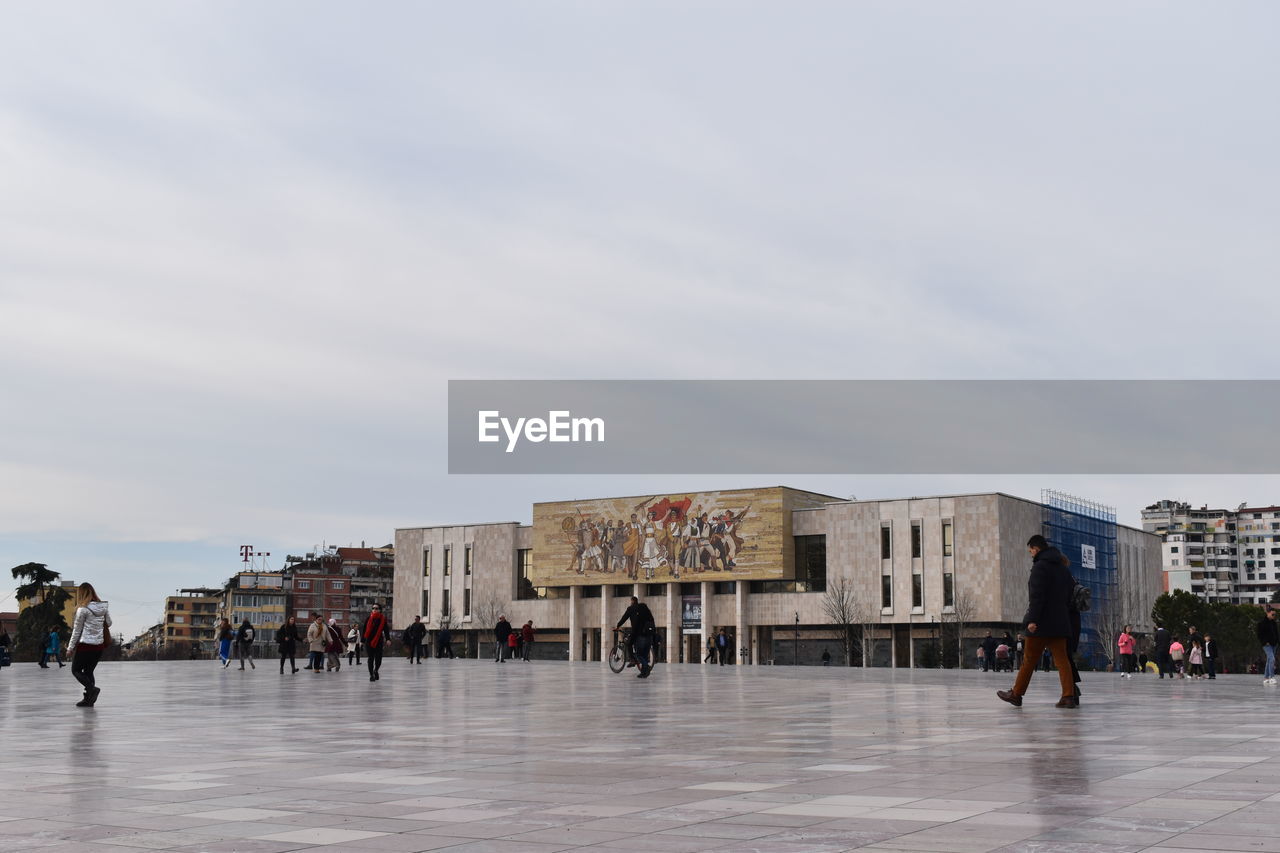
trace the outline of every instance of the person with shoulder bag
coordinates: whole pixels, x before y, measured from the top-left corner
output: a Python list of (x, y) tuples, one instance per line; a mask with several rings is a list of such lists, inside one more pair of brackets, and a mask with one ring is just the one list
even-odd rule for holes
[(84, 697), (75, 705), (79, 707), (94, 707), (101, 690), (96, 684), (94, 671), (105, 650), (110, 647), (112, 640), (110, 630), (112, 624), (107, 603), (99, 598), (93, 586), (87, 582), (79, 585), (76, 596), (77, 605), (72, 632), (68, 645), (68, 653), (71, 658), (72, 674), (84, 688)]

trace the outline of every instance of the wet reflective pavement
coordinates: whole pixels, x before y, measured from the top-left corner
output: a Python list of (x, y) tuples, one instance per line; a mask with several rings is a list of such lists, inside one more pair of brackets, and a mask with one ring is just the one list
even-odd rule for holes
[(21, 664), (0, 671), (0, 851), (285, 851), (306, 849), (467, 853), (534, 853), (560, 850), (799, 853), (852, 850), (1007, 852), (1280, 851), (1280, 692), (1247, 675), (1192, 682), (1086, 673), (1080, 710), (1056, 709), (1056, 677), (1039, 672), (1020, 710), (995, 699), (1012, 676), (972, 672), (662, 665), (645, 681), (592, 664), (430, 660), (419, 666), (388, 658), (380, 681), (371, 684), (363, 669), (280, 675), (272, 660), (244, 673), (209, 662), (116, 663), (99, 666), (100, 701), (93, 710), (74, 707), (80, 692), (68, 671)]

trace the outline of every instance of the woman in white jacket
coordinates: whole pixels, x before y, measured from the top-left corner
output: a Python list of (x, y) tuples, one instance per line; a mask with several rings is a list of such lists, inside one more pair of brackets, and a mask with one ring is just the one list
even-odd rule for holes
[(93, 707), (100, 692), (95, 682), (94, 671), (103, 653), (110, 643), (109, 628), (112, 624), (107, 603), (99, 598), (92, 585), (86, 582), (79, 585), (77, 592), (77, 607), (67, 653), (71, 657), (72, 675), (85, 687), (83, 699), (77, 703), (77, 707)]

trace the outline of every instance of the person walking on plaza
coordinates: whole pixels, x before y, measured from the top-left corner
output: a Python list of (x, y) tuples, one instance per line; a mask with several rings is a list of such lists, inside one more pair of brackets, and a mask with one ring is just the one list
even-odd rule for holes
[(47, 634), (40, 661), (39, 666), (43, 668), (48, 668), (47, 663), (50, 657), (54, 658), (58, 664), (59, 668), (65, 666), (62, 660), (60, 635), (56, 629), (51, 629)]
[(423, 646), (426, 635), (426, 627), (421, 620), (421, 616), (415, 616), (413, 623), (404, 631), (404, 642), (407, 648), (409, 663), (421, 664), (423, 652)]
[(360, 665), (361, 659), (361, 638), (360, 629), (354, 622), (347, 634), (347, 656), (348, 664), (356, 666)]
[(982, 654), (981, 658), (982, 662), (982, 671), (985, 672), (995, 669), (995, 653), (998, 643), (989, 629), (981, 643)]
[(1264, 617), (1257, 625), (1257, 636), (1262, 647), (1266, 659), (1263, 684), (1272, 686), (1276, 685), (1275, 668), (1275, 654), (1277, 645), (1280, 645), (1280, 632), (1277, 625), (1277, 610), (1268, 607)]
[(715, 658), (717, 653), (716, 648), (716, 640), (715, 636), (709, 636), (707, 642), (707, 653), (703, 663), (711, 663)]
[(520, 646), (522, 641), (522, 637), (521, 633), (513, 628), (508, 636), (507, 645), (509, 659), (513, 660), (518, 658), (520, 654)]
[(436, 657), (454, 659), (455, 655), (451, 643), (451, 630), (446, 626), (442, 626), (436, 635), (437, 651)]
[(522, 661), (529, 662), (533, 644), (535, 641), (535, 632), (532, 620), (528, 620), (521, 629), (522, 639)]
[(363, 627), (362, 636), (366, 649), (368, 670), (370, 674), (370, 681), (378, 681), (380, 677), (380, 668), (384, 652), (387, 644), (390, 640), (390, 627), (380, 605), (374, 604), (372, 610)]
[(341, 657), (346, 648), (342, 633), (334, 618), (329, 618), (326, 628), (326, 642), (325, 646), (326, 664), (326, 671), (339, 671), (341, 667)]
[(1185, 668), (1184, 664), (1185, 656), (1185, 648), (1182, 644), (1177, 636), (1174, 636), (1169, 648), (1169, 656), (1172, 668), (1171, 678), (1176, 677), (1180, 679), (1185, 677)]
[(1156, 629), (1153, 644), (1153, 652), (1157, 668), (1161, 679), (1167, 674), (1173, 679), (1170, 654), (1171, 638), (1169, 631), (1161, 623), (1156, 623)]
[(235, 643), (236, 655), (240, 662), (240, 670), (244, 670), (246, 660), (249, 664), (251, 669), (256, 669), (253, 660), (252, 651), (255, 635), (255, 631), (249, 620), (245, 618), (236, 633)]
[(101, 600), (90, 583), (79, 584), (76, 595), (77, 606), (72, 631), (68, 645), (68, 654), (71, 658), (72, 674), (84, 688), (84, 695), (76, 707), (94, 707), (101, 690), (96, 684), (94, 671), (104, 651), (110, 647), (112, 641), (109, 628), (112, 624), (107, 603)]
[(1189, 673), (1189, 677), (1195, 679), (1203, 679), (1205, 676), (1203, 666), (1203, 648), (1199, 641), (1193, 641), (1188, 655)]
[(1218, 657), (1218, 646), (1217, 641), (1213, 639), (1212, 635), (1205, 633), (1204, 658), (1207, 680), (1216, 680), (1216, 661)]
[(1036, 534), (1028, 540), (1028, 549), (1034, 561), (1028, 580), (1028, 608), (1023, 620), (1026, 630), (1027, 652), (1012, 689), (997, 691), (999, 699), (1019, 707), (1033, 675), (1035, 663), (1046, 649), (1050, 652), (1057, 667), (1061, 690), (1057, 707), (1076, 708), (1079, 704), (1072, 679), (1072, 667), (1067, 655), (1067, 643), (1072, 629), (1069, 612), (1072, 587), (1071, 575), (1059, 550), (1049, 545), (1043, 536)]
[(323, 670), (323, 663), (324, 651), (327, 644), (328, 632), (322, 614), (317, 613), (309, 626), (306, 637), (308, 645), (309, 659), (308, 668), (315, 674), (320, 674)]
[(1117, 645), (1119, 653), (1121, 678), (1131, 678), (1136, 664), (1135, 653), (1136, 641), (1131, 633), (1131, 626), (1125, 625), (1117, 640)]
[(1020, 669), (1024, 658), (1025, 642), (1025, 638), (1022, 632), (1018, 632), (1014, 647), (1014, 659), (1013, 664), (1016, 669)]
[(231, 658), (231, 648), (235, 633), (229, 620), (224, 617), (220, 623), (218, 631), (219, 655), (224, 669), (228, 668)]
[(499, 615), (498, 621), (495, 626), (494, 633), (496, 643), (495, 656), (495, 662), (505, 662), (508, 645), (508, 639), (511, 633), (512, 628), (509, 622), (504, 615)]
[(725, 629), (721, 628), (716, 637), (716, 649), (719, 665), (723, 667), (726, 663), (730, 650), (730, 641)]
[(284, 674), (286, 657), (294, 674), (298, 671), (295, 658), (298, 644), (302, 639), (294, 617), (290, 616), (277, 630), (275, 641), (279, 648), (280, 666), (280, 674)]

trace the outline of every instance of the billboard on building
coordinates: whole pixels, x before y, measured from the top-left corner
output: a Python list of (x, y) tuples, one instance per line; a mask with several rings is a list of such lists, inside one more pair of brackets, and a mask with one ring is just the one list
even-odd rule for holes
[(530, 572), (535, 586), (551, 586), (706, 580), (788, 579), (794, 575), (790, 510), (815, 506), (836, 498), (780, 487), (707, 492), (667, 493), (653, 495), (541, 503), (533, 507), (533, 566)]

